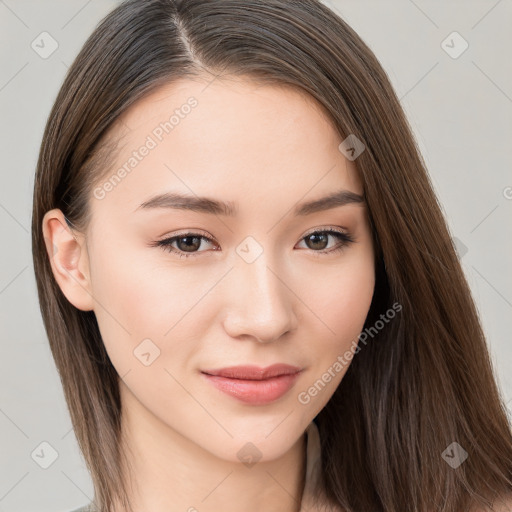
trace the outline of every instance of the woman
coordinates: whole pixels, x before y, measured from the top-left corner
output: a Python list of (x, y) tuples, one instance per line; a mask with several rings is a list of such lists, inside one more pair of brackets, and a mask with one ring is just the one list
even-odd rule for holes
[(346, 23), (316, 0), (186, 0), (127, 0), (106, 17), (90, 37), (70, 69), (47, 122), (36, 173), (32, 230), (34, 263), (42, 314), (77, 437), (93, 480), (95, 497), (90, 509), (103, 512), (256, 510), (443, 511), (509, 510), (512, 490), (512, 437), (473, 300), (414, 138), (387, 76), (371, 51)]

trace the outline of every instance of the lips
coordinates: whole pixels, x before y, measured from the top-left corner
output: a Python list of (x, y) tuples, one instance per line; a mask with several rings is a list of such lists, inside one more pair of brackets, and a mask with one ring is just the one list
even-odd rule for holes
[(292, 375), (301, 371), (301, 368), (295, 366), (279, 363), (265, 368), (261, 368), (256, 366), (236, 366), (213, 370), (203, 370), (203, 373), (214, 376), (227, 377), (225, 378), (248, 380), (263, 380), (282, 375)]
[(264, 368), (253, 366), (242, 366), (202, 371), (202, 376), (220, 391), (245, 403), (253, 405), (264, 405), (272, 402), (284, 395), (292, 388), (302, 369), (294, 366), (283, 364), (277, 364)]

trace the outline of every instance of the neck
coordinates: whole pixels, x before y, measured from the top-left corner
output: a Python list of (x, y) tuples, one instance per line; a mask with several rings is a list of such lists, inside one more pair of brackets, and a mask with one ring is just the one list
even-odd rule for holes
[[(123, 404), (122, 427), (123, 444), (127, 447), (126, 456), (130, 471), (129, 497), (134, 512), (150, 511), (155, 512), (233, 512), (243, 510), (247, 512), (299, 512), (305, 481), (306, 457), (306, 438), (303, 434), (292, 447), (281, 456), (273, 460), (263, 460), (251, 465), (236, 461), (219, 458), (195, 443), (163, 422), (149, 411), (121, 383)], [(117, 508), (114, 512), (128, 512)]]

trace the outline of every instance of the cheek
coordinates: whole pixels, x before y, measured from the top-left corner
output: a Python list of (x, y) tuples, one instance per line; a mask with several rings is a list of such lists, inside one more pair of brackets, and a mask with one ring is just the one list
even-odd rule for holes
[(349, 346), (352, 341), (357, 338), (362, 329), (371, 304), (375, 283), (375, 278), (373, 256), (371, 252), (355, 251), (340, 260), (340, 264), (328, 269), (319, 267), (303, 284), (301, 296), (308, 298), (305, 302), (309, 307), (318, 327), (318, 333), (323, 341), (324, 348), (335, 350), (347, 350), (343, 347)]
[[(138, 352), (151, 353), (151, 358), (158, 353), (155, 366), (188, 357), (188, 353), (194, 350), (193, 339), (201, 339), (202, 329), (211, 324), (211, 303), (203, 299), (221, 276), (208, 274), (207, 280), (201, 273), (167, 263), (161, 255), (158, 260), (152, 257), (151, 249), (140, 250), (105, 247), (100, 257), (95, 257), (91, 272), (93, 279), (93, 293), (95, 301), (95, 313), (105, 347), (113, 364), (121, 375), (134, 366)], [(130, 258), (122, 256), (130, 253)], [(180, 359), (176, 355), (181, 352)]]
[(334, 331), (340, 335), (344, 341), (351, 341), (358, 336), (362, 328), (371, 304), (375, 283), (373, 265), (370, 267), (362, 266), (354, 272), (344, 275), (337, 283), (337, 289), (333, 295), (335, 299), (330, 301), (327, 307)]
[(308, 286), (308, 302), (315, 305), (312, 316), (313, 320), (309, 328), (309, 337), (316, 342), (309, 345), (309, 359), (312, 363), (311, 369), (299, 388), (297, 395), (298, 403), (313, 409), (317, 413), (325, 406), (342, 380), (352, 361), (358, 346), (358, 341), (371, 304), (375, 283), (373, 256), (360, 255), (360, 257), (346, 260), (338, 272), (320, 272), (315, 287)]

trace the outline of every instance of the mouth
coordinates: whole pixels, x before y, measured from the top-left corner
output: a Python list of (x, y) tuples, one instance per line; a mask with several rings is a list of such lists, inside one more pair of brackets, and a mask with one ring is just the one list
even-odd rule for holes
[(262, 380), (285, 375), (291, 375), (299, 372), (302, 368), (282, 363), (278, 363), (265, 368), (249, 365), (228, 367), (219, 369), (203, 370), (202, 372), (209, 375), (229, 378), (233, 379), (250, 380)]
[(225, 368), (214, 370), (205, 370), (201, 372), (204, 378), (220, 391), (242, 402), (254, 405), (264, 405), (275, 401), (287, 393), (294, 384), (302, 370), (298, 367), (284, 364), (277, 364), (266, 368), (262, 368), (254, 366), (241, 366)]

